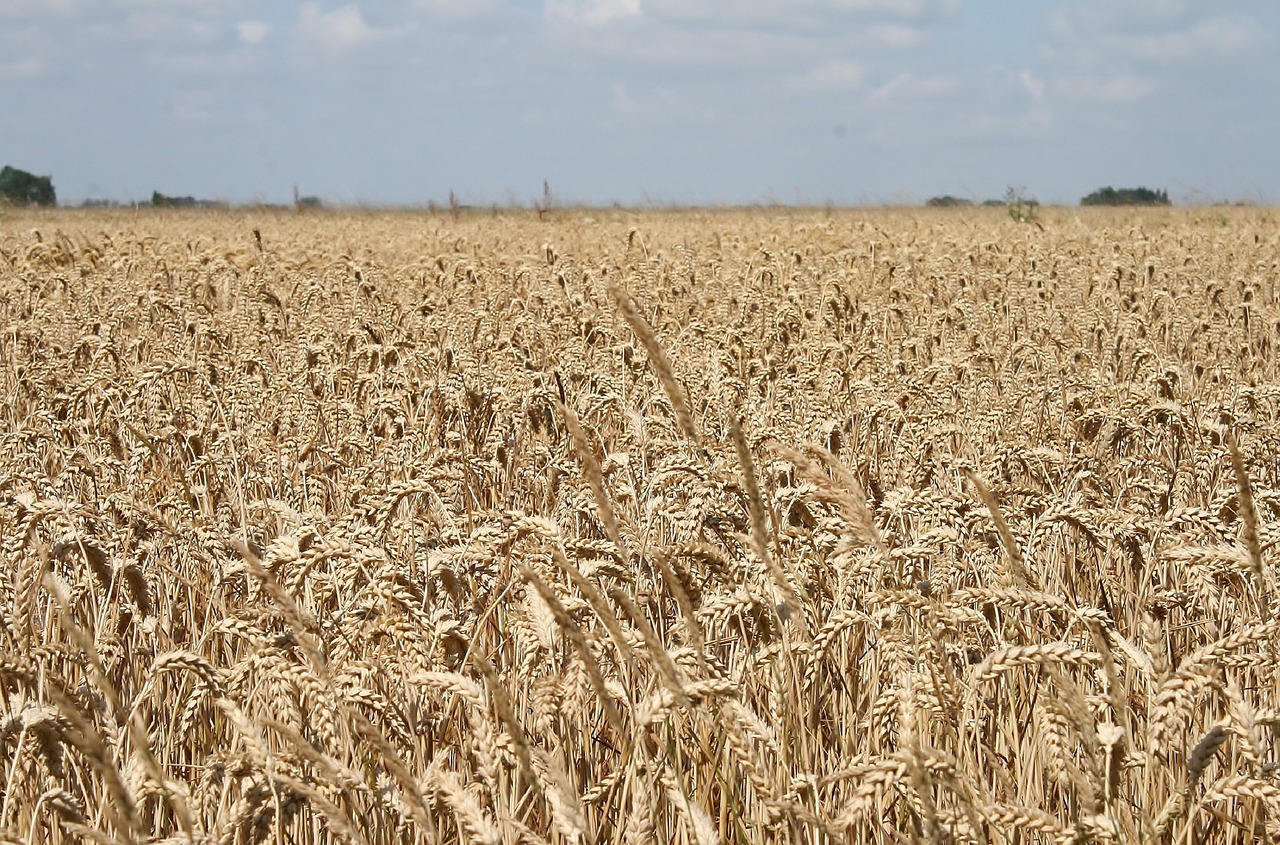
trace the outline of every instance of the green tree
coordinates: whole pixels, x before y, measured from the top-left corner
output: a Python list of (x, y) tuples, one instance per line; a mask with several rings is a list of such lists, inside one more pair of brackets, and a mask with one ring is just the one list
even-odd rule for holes
[(56, 206), (56, 195), (50, 176), (38, 177), (30, 173), (6, 165), (0, 171), (0, 203), (20, 205)]
[(1140, 205), (1153, 206), (1166, 206), (1171, 204), (1166, 191), (1162, 189), (1153, 191), (1144, 187), (1115, 189), (1108, 186), (1093, 192), (1081, 199), (1081, 205), (1128, 206)]

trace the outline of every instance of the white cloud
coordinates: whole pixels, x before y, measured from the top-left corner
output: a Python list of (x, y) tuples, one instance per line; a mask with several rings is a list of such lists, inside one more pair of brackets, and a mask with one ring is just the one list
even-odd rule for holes
[(970, 114), (963, 115), (956, 127), (962, 135), (984, 138), (999, 137), (1034, 137), (1043, 136), (1053, 128), (1053, 113), (1046, 107), (1037, 105), (1023, 112), (1013, 113), (998, 113), (980, 110)]
[(45, 62), (37, 58), (32, 57), (21, 59), (10, 59), (0, 60), (0, 80), (7, 81), (17, 81), (38, 78), (45, 73), (47, 66)]
[(687, 91), (679, 91), (661, 86), (638, 91), (621, 82), (611, 86), (611, 107), (616, 115), (631, 123), (653, 126), (675, 122), (704, 121), (715, 119), (710, 111)]
[(928, 42), (928, 35), (920, 28), (897, 23), (887, 23), (867, 27), (861, 31), (862, 40), (869, 45), (877, 48), (893, 50), (903, 50), (915, 48), (923, 45)]
[(1114, 36), (1113, 42), (1119, 51), (1141, 61), (1156, 63), (1178, 63), (1236, 58), (1252, 52), (1265, 41), (1261, 29), (1250, 19), (1242, 15), (1222, 15), (1196, 21), (1182, 29), (1164, 32)]
[(102, 13), (85, 20), (79, 30), (92, 41), (101, 44), (121, 45), (179, 52), (197, 48), (216, 46), (225, 39), (231, 21), (217, 15), (174, 7), (133, 4), (124, 9), (115, 9), (112, 13)]
[(1046, 29), (1049, 39), (1043, 50), (1045, 57), (1053, 61), (1065, 61), (1080, 67), (1113, 66), (1117, 61), (1169, 65), (1228, 60), (1255, 54), (1272, 39), (1256, 21), (1243, 13), (1227, 12), (1196, 15), (1197, 6), (1184, 2), (1165, 2), (1161, 0), (1112, 0), (1106, 3), (1092, 2), (1074, 3), (1054, 10), (1047, 18)]
[(411, 8), (429, 18), (455, 21), (474, 20), (492, 17), (507, 10), (507, 2), (503, 0), (412, 0)]
[[(542, 10), (553, 25), (541, 28), (534, 36), (550, 62), (592, 63), (603, 72), (629, 74), (652, 72), (681, 75), (681, 85), (708, 81), (732, 74), (736, 85), (749, 78), (758, 86), (774, 83), (791, 91), (799, 88), (845, 90), (856, 87), (874, 66), (928, 45), (934, 38), (929, 22), (905, 22), (881, 15), (862, 18), (839, 17), (833, 10), (841, 3), (792, 0), (791, 5), (809, 10), (821, 7), (825, 16), (821, 25), (799, 26), (791, 17), (773, 24), (767, 21), (786, 3), (761, 4), (754, 0), (742, 0), (742, 5), (721, 2), (725, 14), (713, 18), (711, 0), (686, 0), (687, 5), (676, 5), (670, 0), (546, 0)], [(554, 25), (568, 21), (574, 26)]]
[(625, 117), (634, 117), (641, 113), (641, 107), (628, 91), (626, 84), (616, 83), (611, 88), (611, 103), (614, 110)]
[(1159, 88), (1156, 80), (1150, 77), (1125, 74), (1111, 76), (1073, 75), (1061, 77), (1054, 81), (1053, 90), (1058, 94), (1069, 99), (1108, 104), (1132, 103), (1144, 99), (1154, 93)]
[(1048, 17), (1049, 30), (1056, 37), (1065, 40), (1111, 34), (1166, 30), (1184, 26), (1196, 6), (1186, 0), (1085, 0), (1062, 5), (1052, 11)]
[[(947, 0), (920, 0), (916, 2), (881, 2), (875, 0), (703, 0), (641, 0), (644, 19), (671, 30), (709, 33), (716, 32), (755, 31), (775, 35), (799, 33), (818, 38), (837, 36), (863, 44), (871, 44), (883, 49), (905, 49), (918, 46), (927, 40), (927, 28), (941, 20), (953, 17), (951, 10), (955, 4)], [(580, 0), (546, 0), (550, 2), (584, 2)]]
[(0, 20), (16, 20), (29, 22), (63, 20), (81, 14), (91, 6), (89, 0), (5, 0), (0, 6)]
[(162, 71), (167, 75), (181, 76), (195, 82), (205, 82), (243, 76), (262, 68), (262, 59), (255, 51), (243, 50), (191, 50), (153, 49), (145, 52), (147, 66)]
[(1045, 83), (1037, 77), (1029, 70), (1024, 69), (1019, 74), (1019, 80), (1027, 92), (1036, 103), (1042, 103), (1045, 98)]
[(549, 18), (565, 20), (575, 23), (593, 27), (600, 26), (622, 19), (638, 17), (641, 13), (641, 0), (547, 0), (543, 10)]
[(366, 21), (360, 7), (354, 4), (344, 6), (332, 11), (322, 12), (316, 3), (304, 3), (301, 8), (296, 31), (305, 40), (325, 49), (338, 52), (363, 48), (405, 34), (411, 27), (407, 25), (392, 27), (379, 27), (371, 25)]
[(819, 65), (798, 79), (796, 86), (800, 90), (819, 93), (835, 93), (855, 90), (861, 86), (865, 76), (865, 71), (859, 62), (849, 59), (833, 59)]
[(645, 0), (646, 12), (660, 19), (677, 22), (729, 27), (752, 26), (778, 26), (788, 28), (807, 28), (854, 16), (916, 21), (954, 15), (960, 8), (960, 0)]
[(961, 80), (957, 77), (945, 75), (934, 75), (918, 76), (909, 71), (903, 71), (874, 90), (871, 96), (873, 101), (886, 102), (908, 99), (913, 100), (934, 98), (953, 95), (962, 88)]
[(810, 0), (801, 4), (828, 8), (839, 11), (874, 12), (889, 13), (903, 18), (916, 19), (931, 15), (944, 14), (948, 15), (956, 13), (962, 5), (961, 0)]
[(254, 45), (258, 44), (266, 37), (270, 30), (270, 25), (263, 21), (257, 20), (246, 20), (236, 23), (236, 30), (238, 38), (245, 44)]
[(215, 97), (208, 92), (202, 91), (176, 91), (171, 95), (169, 103), (169, 112), (178, 121), (190, 123), (216, 124), (220, 116), (216, 107)]

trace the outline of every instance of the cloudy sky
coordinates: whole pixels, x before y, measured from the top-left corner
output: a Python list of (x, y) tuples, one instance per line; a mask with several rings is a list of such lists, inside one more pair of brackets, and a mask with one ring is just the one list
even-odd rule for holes
[(153, 191), (234, 201), (288, 201), (294, 187), (330, 202), (416, 204), (445, 200), (452, 189), (463, 203), (530, 203), (541, 198), (544, 178), (561, 201), (594, 203), (914, 203), (944, 193), (977, 198), (1000, 197), (1011, 184), (1047, 202), (1073, 202), (1100, 185), (1164, 187), (1178, 203), (1229, 200), (1280, 203), (1280, 4), (1273, 0), (1035, 0), (330, 0), (270, 2), (243, 0), (0, 0), (0, 163), (52, 176), (60, 201), (148, 199)]

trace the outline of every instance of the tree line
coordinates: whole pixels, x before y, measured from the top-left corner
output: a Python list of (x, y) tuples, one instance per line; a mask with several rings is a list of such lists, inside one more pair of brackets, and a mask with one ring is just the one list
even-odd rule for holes
[[(1081, 206), (1168, 206), (1172, 204), (1165, 189), (1153, 190), (1145, 187), (1129, 188), (1115, 188), (1107, 186), (1094, 191), (1079, 200)], [(932, 207), (969, 207), (977, 205), (990, 206), (1004, 206), (1012, 204), (1008, 194), (1004, 200), (991, 199), (980, 202), (971, 199), (949, 195), (934, 196), (926, 201), (926, 205)], [(1033, 205), (1037, 204), (1035, 200), (1022, 198), (1020, 190), (1016, 191), (1020, 203)]]
[[(6, 165), (0, 172), (0, 204), (31, 206), (54, 206), (58, 203), (51, 176), (40, 176)], [(1117, 189), (1106, 185), (1080, 199), (1081, 206), (1167, 206), (1172, 204), (1165, 189), (1154, 190), (1143, 187)], [(224, 204), (194, 198), (189, 196), (167, 196), (157, 191), (151, 197), (151, 205), (159, 207), (217, 207)], [(962, 207), (979, 205), (976, 200), (948, 195), (931, 197), (925, 204), (931, 207)], [(1033, 198), (1024, 198), (1020, 189), (1011, 189), (1004, 200), (986, 200), (979, 203), (984, 206), (1009, 206), (1014, 204), (1009, 195), (1016, 194), (1017, 206), (1034, 208), (1039, 203)], [(320, 207), (320, 201), (313, 197), (298, 197), (295, 188), (295, 204), (299, 210)], [(544, 204), (535, 204), (541, 216), (551, 204), (550, 187), (544, 182)], [(455, 207), (455, 202), (451, 192), (451, 207)]]
[(1108, 186), (1094, 191), (1081, 199), (1080, 204), (1084, 206), (1100, 205), (1107, 206), (1165, 206), (1172, 205), (1167, 193), (1164, 189), (1152, 190), (1144, 187), (1116, 189)]
[(56, 193), (50, 176), (38, 176), (7, 165), (0, 169), (0, 204), (47, 206), (57, 205)]

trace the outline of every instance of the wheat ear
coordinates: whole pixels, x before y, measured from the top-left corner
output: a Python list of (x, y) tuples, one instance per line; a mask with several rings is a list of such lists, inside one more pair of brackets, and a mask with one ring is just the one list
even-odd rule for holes
[(1270, 597), (1263, 565), (1261, 544), (1259, 536), (1259, 523), (1251, 485), (1243, 457), (1234, 436), (1228, 435), (1227, 440), (1232, 465), (1238, 489), (1239, 503), (1238, 509), (1243, 523), (1243, 540), (1248, 553), (1252, 572), (1256, 580), (1259, 593), (1259, 612), (1263, 621), (1268, 621), (1270, 614)]
[(607, 688), (598, 663), (584, 634), (571, 617), (556, 593), (541, 577), (524, 565), (518, 565), (518, 570), (525, 581), (533, 587), (551, 611), (557, 622), (578, 653), (607, 721), (618, 737), (628, 736), (621, 717), (613, 703), (613, 697)]
[(1010, 571), (1019, 586), (1040, 590), (1038, 584), (1026, 567), (1024, 558), (1013, 534), (1001, 512), (999, 502), (980, 476), (975, 472), (966, 470), (965, 475), (973, 486), (988, 509), (996, 526), (1002, 544), (1009, 559)]
[(641, 313), (630, 295), (617, 284), (610, 282), (607, 289), (616, 302), (624, 318), (645, 349), (658, 377), (663, 389), (672, 405), (678, 428), (683, 435), (695, 444), (701, 442), (694, 422), (685, 390), (675, 378), (670, 362), (652, 329)]
[(800, 600), (784, 569), (771, 555), (768, 546), (766, 513), (759, 487), (758, 478), (748, 444), (736, 413), (730, 415), (730, 433), (735, 445), (744, 484), (747, 490), (751, 522), (751, 539), (755, 552), (765, 566), (774, 582), (781, 600), (778, 610), (779, 617), (784, 621), (794, 616), (804, 638), (808, 639), (807, 625), (802, 613)]
[(599, 462), (574, 411), (564, 404), (559, 404), (560, 411), (570, 431), (576, 452), (582, 462), (583, 472), (594, 497), (606, 535), (619, 550), (624, 566), (628, 565), (628, 556), (626, 547), (623, 541), (617, 517), (604, 486), (603, 473)]

